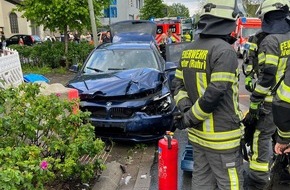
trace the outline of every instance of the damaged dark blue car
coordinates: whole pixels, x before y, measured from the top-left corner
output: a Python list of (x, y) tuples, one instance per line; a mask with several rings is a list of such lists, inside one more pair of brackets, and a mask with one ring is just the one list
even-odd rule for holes
[(172, 130), (173, 114), (177, 109), (171, 91), (172, 91), (171, 80), (175, 74), (176, 64), (164, 61), (155, 43), (154, 38), (156, 31), (156, 27), (155, 23), (148, 21), (125, 21), (111, 25), (111, 31), (113, 38), (113, 43), (109, 43), (101, 45), (94, 49), (90, 54), (75, 78), (68, 83), (67, 87), (74, 88), (79, 91), (80, 101), (80, 110), (91, 112), (90, 120), (95, 127), (95, 133), (97, 137), (140, 142), (157, 140), (164, 136), (165, 132)]

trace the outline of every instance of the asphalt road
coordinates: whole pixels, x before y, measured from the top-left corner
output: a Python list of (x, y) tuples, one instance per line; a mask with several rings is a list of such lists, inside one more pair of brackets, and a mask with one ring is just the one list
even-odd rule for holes
[[(190, 190), (191, 188), (191, 173), (189, 172), (185, 172), (181, 169), (180, 164), (181, 166), (181, 157), (186, 145), (188, 144), (187, 134), (186, 130), (176, 130), (174, 136), (178, 141), (179, 143), (179, 157), (178, 164), (179, 162), (178, 169), (178, 190)], [(249, 93), (245, 90), (244, 85), (244, 76), (241, 70), (240, 77), (240, 86), (239, 90), (240, 104), (240, 108), (244, 113), (248, 110), (249, 104)], [(151, 185), (150, 190), (157, 190), (158, 188), (158, 160), (155, 159), (155, 161), (152, 167), (151, 172)], [(274, 185), (273, 190), (283, 190), (290, 189), (290, 185), (280, 185), (278, 181), (277, 182), (276, 180)], [(247, 162), (245, 162), (245, 169), (247, 169)], [(239, 61), (241, 67), (242, 62), (241, 58)]]

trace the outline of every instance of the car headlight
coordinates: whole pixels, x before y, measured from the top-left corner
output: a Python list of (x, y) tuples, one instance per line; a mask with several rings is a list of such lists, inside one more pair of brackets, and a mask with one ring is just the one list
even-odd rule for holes
[(161, 96), (156, 96), (154, 97), (152, 102), (151, 102), (147, 105), (142, 108), (141, 111), (145, 112), (146, 114), (151, 115), (164, 114), (170, 111), (171, 106), (172, 102), (170, 95), (170, 93), (168, 93)]

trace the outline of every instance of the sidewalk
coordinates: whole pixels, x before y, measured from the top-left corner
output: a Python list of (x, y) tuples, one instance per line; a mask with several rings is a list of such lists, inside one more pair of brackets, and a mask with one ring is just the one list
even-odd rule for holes
[(156, 151), (157, 143), (153, 144), (154, 143), (146, 145), (142, 144), (141, 145), (115, 144), (108, 159), (106, 163), (106, 168), (103, 172), (98, 181), (94, 184), (93, 190), (150, 190), (151, 178), (150, 172), (154, 160)]

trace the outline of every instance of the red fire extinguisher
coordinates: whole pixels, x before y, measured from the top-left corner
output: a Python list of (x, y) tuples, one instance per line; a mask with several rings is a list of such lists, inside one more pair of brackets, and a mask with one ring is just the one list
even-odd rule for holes
[(173, 132), (167, 132), (167, 133), (162, 140), (161, 138), (158, 143), (158, 158), (159, 156), (158, 163), (158, 170), (159, 186), (159, 190), (177, 190), (178, 186), (178, 182), (177, 178), (178, 174), (178, 142), (177, 140), (173, 138)]

